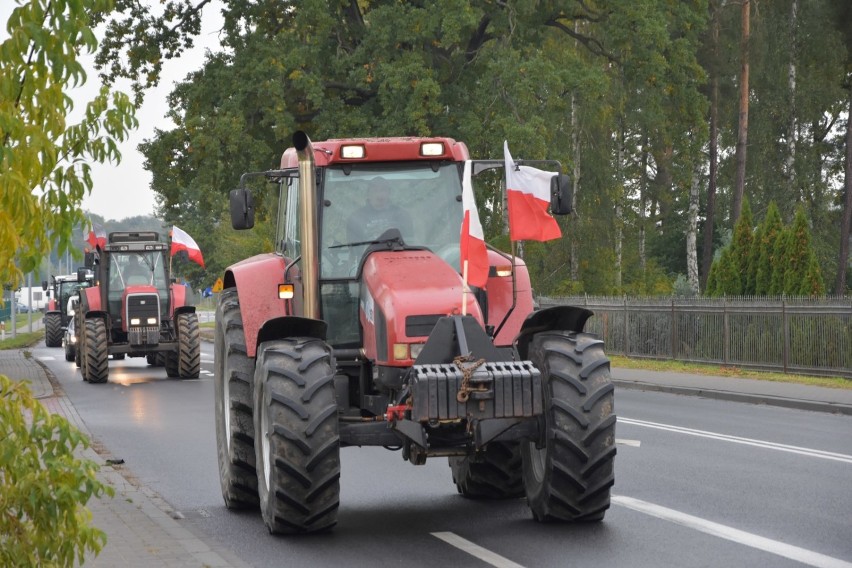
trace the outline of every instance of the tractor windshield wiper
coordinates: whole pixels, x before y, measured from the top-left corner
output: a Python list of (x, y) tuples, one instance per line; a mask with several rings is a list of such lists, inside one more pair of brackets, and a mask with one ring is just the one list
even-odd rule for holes
[(332, 245), (327, 248), (332, 249), (366, 245), (387, 244), (391, 244), (395, 243), (401, 246), (406, 246), (398, 229), (393, 228), (386, 231), (376, 239), (342, 244)]

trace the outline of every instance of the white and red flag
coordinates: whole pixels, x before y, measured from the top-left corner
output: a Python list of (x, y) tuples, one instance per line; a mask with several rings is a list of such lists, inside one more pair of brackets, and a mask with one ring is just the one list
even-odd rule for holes
[(549, 213), (551, 180), (557, 173), (544, 171), (528, 166), (516, 165), (510, 154), (507, 141), (504, 141), (504, 152), (510, 239), (514, 241), (524, 240), (547, 241), (561, 237), (561, 231), (557, 222)]
[(93, 222), (89, 219), (89, 225), (88, 232), (86, 236), (86, 242), (94, 248), (99, 248), (103, 250), (105, 248), (107, 241), (107, 235), (105, 229), (102, 225)]
[(460, 252), (461, 266), (463, 273), (467, 263), (467, 283), (472, 286), (483, 287), (487, 281), (489, 266), (483, 231), (475, 201), (472, 183), (472, 166), (470, 161), (465, 161), (462, 184), (462, 199), (464, 215), (461, 228), (460, 241)]
[(171, 236), (172, 240), (171, 245), (171, 257), (181, 251), (186, 251), (189, 259), (195, 262), (204, 268), (204, 263), (202, 254), (199, 247), (192, 237), (176, 226), (173, 226)]

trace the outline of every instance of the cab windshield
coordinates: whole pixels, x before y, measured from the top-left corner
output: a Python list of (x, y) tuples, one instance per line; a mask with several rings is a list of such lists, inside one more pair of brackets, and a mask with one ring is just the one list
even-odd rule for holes
[(355, 277), (361, 257), (371, 241), (376, 239), (389, 229), (398, 229), (406, 245), (426, 247), (459, 270), (459, 236), (462, 217), (461, 186), (458, 164), (417, 162), (413, 163), (370, 164), (328, 168), (325, 173), (321, 226), (321, 279), (349, 279)]

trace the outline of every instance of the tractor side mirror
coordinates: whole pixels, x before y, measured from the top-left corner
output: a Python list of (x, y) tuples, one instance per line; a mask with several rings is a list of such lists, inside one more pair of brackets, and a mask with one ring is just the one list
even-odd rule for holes
[(230, 191), (230, 211), (232, 226), (235, 230), (251, 229), (254, 225), (254, 219), (255, 209), (253, 200), (253, 196), (250, 190), (242, 188), (238, 188)]
[(47, 280), (43, 280), (41, 284), (42, 286), (43, 291), (47, 291), (49, 287), (48, 281)]
[(88, 269), (93, 269), (95, 262), (95, 252), (86, 252), (85, 255), (84, 266)]
[(84, 283), (86, 280), (87, 274), (88, 272), (86, 268), (78, 268), (77, 273), (77, 282), (80, 283)]
[(558, 174), (551, 179), (551, 213), (554, 215), (566, 215), (572, 213), (573, 189), (573, 185), (570, 175)]

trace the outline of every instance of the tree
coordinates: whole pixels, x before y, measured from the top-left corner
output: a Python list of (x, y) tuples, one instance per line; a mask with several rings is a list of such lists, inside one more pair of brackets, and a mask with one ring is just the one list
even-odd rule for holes
[(47, 0), (18, 0), (19, 6), (14, 9), (7, 23), (8, 38), (0, 45), (0, 137), (3, 141), (0, 162), (0, 282), (18, 282), (23, 272), (30, 272), (53, 247), (62, 255), (70, 246), (73, 227), (82, 224), (83, 217), (78, 205), (91, 187), (90, 162), (119, 161), (116, 141), (125, 138), (129, 128), (135, 126), (134, 109), (125, 94), (104, 88), (85, 106), (78, 123), (68, 123), (74, 102), (67, 95), (68, 88), (85, 83), (86, 76), (77, 54), (82, 48), (92, 53), (98, 44), (90, 26), (90, 14), (107, 13), (113, 4), (110, 0), (53, 1)]
[(777, 207), (774, 202), (771, 202), (758, 232), (759, 238), (757, 245), (759, 249), (757, 265), (757, 271), (755, 277), (755, 294), (760, 295), (770, 294), (772, 282), (773, 269), (777, 261), (775, 254), (776, 244), (783, 231), (783, 224)]
[(740, 216), (745, 183), (746, 167), (746, 154), (748, 134), (749, 104), (749, 74), (750, 62), (749, 58), (750, 42), (750, 0), (741, 0), (741, 21), (742, 29), (740, 49), (741, 63), (739, 90), (739, 113), (736, 152), (736, 179), (733, 191), (733, 201), (731, 213), (732, 222), (736, 222)]
[[(86, 76), (78, 59), (79, 50), (95, 51), (97, 44), (91, 25), (91, 16), (111, 11), (111, 0), (19, 0), (6, 25), (9, 36), (0, 46), (0, 188), (0, 281), (16, 283), (23, 272), (30, 272), (54, 246), (63, 255), (72, 244), (72, 228), (81, 224), (80, 202), (92, 184), (89, 161), (120, 160), (117, 144), (135, 124), (134, 109), (126, 96), (104, 87), (85, 107), (78, 123), (68, 123), (73, 104), (67, 90), (86, 81)], [(84, 508), (89, 498), (112, 492), (95, 478), (96, 464), (74, 457), (74, 450), (87, 444), (82, 434), (60, 417), (49, 414), (24, 386), (0, 375), (0, 422), (3, 426), (0, 455), (0, 565), (69, 565), (82, 562), (87, 551), (99, 552), (105, 541), (105, 533), (89, 526), (92, 515)]]
[(75, 449), (88, 447), (88, 440), (61, 416), (51, 414), (35, 399), (24, 383), (13, 382), (0, 374), (0, 422), (3, 426), (3, 435), (0, 439), (0, 557), (0, 564), (7, 566), (70, 566), (76, 563), (82, 564), (87, 550), (98, 553), (106, 542), (106, 534), (91, 525), (91, 513), (84, 507), (90, 498), (114, 494), (112, 489), (96, 479), (97, 463), (74, 456)]
[(740, 277), (740, 289), (739, 294), (753, 294), (755, 290), (754, 281), (755, 279), (750, 270), (753, 265), (752, 257), (755, 252), (752, 214), (748, 199), (744, 199), (741, 215), (735, 225), (731, 246), (733, 259), (732, 263)]

